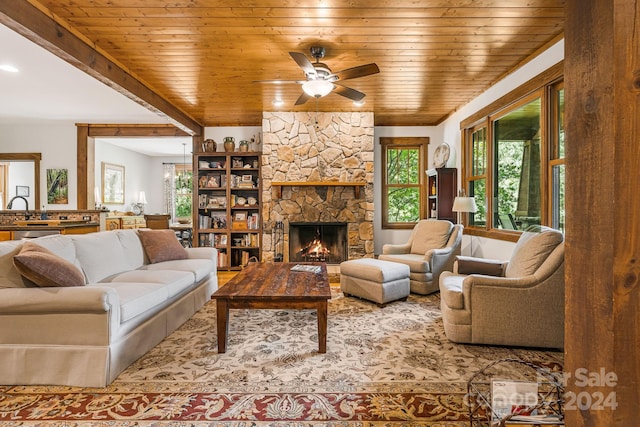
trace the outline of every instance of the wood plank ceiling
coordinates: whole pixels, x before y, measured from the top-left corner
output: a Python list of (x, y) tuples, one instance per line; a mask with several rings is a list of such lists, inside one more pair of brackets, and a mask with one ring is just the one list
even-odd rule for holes
[[(563, 35), (564, 0), (192, 0), (28, 0), (89, 42), (176, 107), (204, 126), (261, 125), (262, 111), (357, 111), (350, 100), (335, 94), (294, 107), (302, 88), (297, 84), (263, 84), (254, 81), (276, 79), (301, 80), (304, 74), (287, 52), (294, 51), (309, 55), (310, 46), (326, 47), (326, 56), (322, 61), (335, 71), (373, 62), (379, 66), (381, 73), (344, 82), (348, 86), (367, 94), (362, 111), (373, 111), (376, 126), (435, 125), (550, 43)], [(284, 106), (274, 107), (271, 102), (277, 98), (284, 100)]]

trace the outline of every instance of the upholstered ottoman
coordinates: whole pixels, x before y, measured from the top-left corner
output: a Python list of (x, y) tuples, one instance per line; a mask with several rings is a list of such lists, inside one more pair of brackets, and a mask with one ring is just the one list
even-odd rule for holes
[(406, 299), (410, 293), (410, 285), (409, 278), (410, 270), (409, 265), (369, 258), (345, 261), (340, 264), (340, 276), (341, 290), (345, 296), (351, 295), (372, 301), (382, 305), (395, 300)]

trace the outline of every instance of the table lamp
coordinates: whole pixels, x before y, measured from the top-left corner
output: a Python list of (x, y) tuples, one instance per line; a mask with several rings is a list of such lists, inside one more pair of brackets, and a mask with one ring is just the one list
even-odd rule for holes
[[(466, 197), (464, 190), (460, 190), (458, 196), (454, 198), (454, 203), (451, 211), (458, 212), (458, 224), (461, 224), (461, 213), (475, 213), (477, 210), (477, 206), (474, 197)], [(472, 238), (470, 241), (470, 255), (473, 256)]]
[(477, 210), (477, 206), (474, 197), (466, 197), (464, 190), (460, 190), (458, 196), (455, 197), (453, 205), (452, 210), (453, 211), (458, 213), (458, 223), (461, 224), (461, 213), (475, 213)]
[(147, 202), (146, 197), (146, 195), (144, 191), (140, 191), (139, 193), (138, 202), (134, 204), (136, 211), (137, 214), (140, 215), (144, 214), (144, 206)]

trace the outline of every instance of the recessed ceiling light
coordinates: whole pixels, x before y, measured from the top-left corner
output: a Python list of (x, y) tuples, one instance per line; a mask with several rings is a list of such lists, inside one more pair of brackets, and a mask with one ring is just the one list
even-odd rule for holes
[(365, 103), (364, 99), (359, 101), (354, 101), (353, 103), (354, 105), (359, 107), (364, 105)]
[(281, 99), (276, 99), (272, 101), (272, 104), (277, 107), (280, 107), (284, 105), (284, 101)]
[(17, 73), (19, 70), (15, 67), (11, 65), (5, 64), (1, 64), (0, 66), (0, 70), (4, 71), (9, 72)]

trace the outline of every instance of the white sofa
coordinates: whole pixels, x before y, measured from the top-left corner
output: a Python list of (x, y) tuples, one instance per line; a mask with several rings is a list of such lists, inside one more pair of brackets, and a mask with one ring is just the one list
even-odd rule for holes
[(0, 384), (7, 385), (45, 384), (90, 387), (104, 387), (113, 381), (123, 370), (157, 344), (188, 319), (208, 301), (217, 288), (216, 253), (215, 248), (186, 248), (188, 259), (172, 260), (150, 264), (137, 230), (116, 230), (82, 235), (56, 235), (30, 240), (77, 266), (81, 271), (86, 282), (85, 286), (59, 287), (27, 287), (13, 263), (13, 257), (20, 252), (23, 241), (0, 242)]

